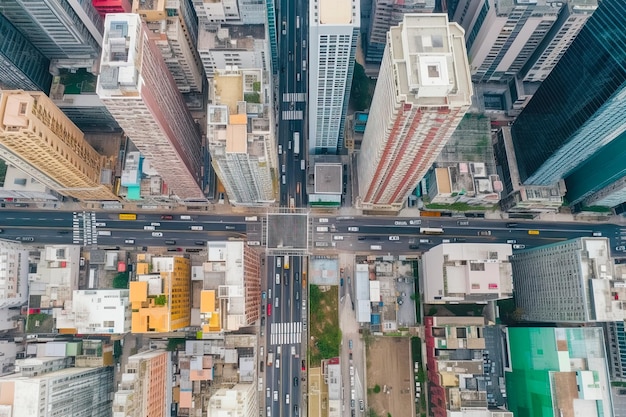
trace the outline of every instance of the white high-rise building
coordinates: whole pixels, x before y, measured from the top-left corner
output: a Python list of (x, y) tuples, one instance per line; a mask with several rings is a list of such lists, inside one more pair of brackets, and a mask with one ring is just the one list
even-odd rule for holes
[(576, 36), (590, 15), (597, 7), (597, 0), (572, 0), (562, 1), (540, 0), (526, 1), (496, 0), (460, 0), (452, 19), (465, 29), (466, 45), (470, 59), (473, 82), (503, 81), (519, 75), (524, 76), (526, 81), (542, 81), (549, 73)]
[(217, 70), (212, 81), (211, 89), (214, 105), (208, 105), (207, 130), (207, 138), (213, 166), (228, 195), (231, 204), (252, 206), (268, 204), (275, 200), (272, 176), (272, 169), (277, 172), (276, 161), (271, 150), (275, 148), (271, 117), (271, 107), (262, 99), (268, 95), (264, 91), (262, 71), (257, 69), (239, 70), (235, 68), (229, 70)]
[(310, 154), (335, 153), (342, 146), (344, 125), (350, 92), (360, 25), (360, 0), (311, 0), (309, 8), (309, 68), (308, 72), (309, 82), (309, 150)]
[(471, 104), (472, 89), (462, 27), (455, 23), (449, 23), (446, 14), (405, 14), (403, 22), (388, 33), (387, 43), (358, 160), (359, 196), (357, 205), (366, 210), (378, 210), (397, 211), (402, 208), (406, 199), (427, 172), (458, 125)]

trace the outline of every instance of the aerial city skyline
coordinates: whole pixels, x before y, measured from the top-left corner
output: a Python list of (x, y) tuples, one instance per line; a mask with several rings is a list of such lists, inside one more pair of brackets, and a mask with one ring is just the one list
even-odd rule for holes
[(0, 415), (8, 417), (135, 417), (257, 415), (271, 417), (451, 417), (622, 417), (626, 408), (626, 269), (626, 196), (624, 87), (626, 83), (626, 2), (615, 0), (0, 0)]

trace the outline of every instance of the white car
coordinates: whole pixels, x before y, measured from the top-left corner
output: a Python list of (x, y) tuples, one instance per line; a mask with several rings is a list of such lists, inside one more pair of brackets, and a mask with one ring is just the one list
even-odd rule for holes
[(269, 387), (267, 387), (266, 390), (266, 394), (267, 398), (270, 398), (271, 396), (271, 391)]
[(155, 226), (149, 225), (147, 225), (142, 228), (145, 230), (150, 231), (155, 230)]
[(389, 236), (389, 240), (392, 241), (398, 241), (400, 240), (400, 236)]
[(273, 393), (273, 399), (274, 401), (278, 401), (278, 392), (276, 389)]
[(348, 227), (348, 231), (353, 232), (358, 232), (359, 230), (359, 228), (357, 227)]
[(125, 239), (125, 244), (134, 244), (135, 242), (135, 240), (133, 239)]
[(505, 242), (508, 244), (514, 244), (518, 242), (514, 239), (510, 239)]
[(106, 223), (102, 222), (96, 222), (96, 227), (106, 227)]
[(285, 403), (288, 404), (289, 404), (289, 395), (287, 392), (285, 399)]
[(152, 237), (163, 237), (163, 233), (161, 232), (152, 232)]
[(329, 222), (328, 218), (319, 218), (319, 223), (327, 223)]
[(158, 222), (152, 222), (151, 225), (157, 227), (159, 227), (161, 224)]
[(203, 226), (199, 226), (195, 225), (197, 226), (190, 226), (191, 230), (196, 231), (201, 231), (203, 230)]
[(618, 246), (614, 249), (617, 251), (626, 251), (626, 246)]
[(523, 244), (514, 244), (513, 247), (513, 249), (525, 249), (525, 245)]

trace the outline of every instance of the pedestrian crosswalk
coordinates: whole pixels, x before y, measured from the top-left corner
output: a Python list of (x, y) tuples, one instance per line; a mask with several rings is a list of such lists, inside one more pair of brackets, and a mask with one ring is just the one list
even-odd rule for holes
[(270, 345), (296, 344), (301, 343), (302, 331), (302, 322), (284, 322), (282, 323), (272, 323), (270, 330)]
[(306, 100), (306, 94), (304, 93), (283, 93), (283, 102), (293, 102), (291, 101), (298, 102), (305, 102)]
[(97, 245), (96, 218), (96, 212), (86, 212), (74, 212), (72, 221), (73, 231), (72, 230), (74, 244), (81, 244), (84, 246), (93, 245)]
[(290, 110), (288, 111), (282, 111), (282, 120), (302, 120), (303, 118), (303, 111), (301, 110)]

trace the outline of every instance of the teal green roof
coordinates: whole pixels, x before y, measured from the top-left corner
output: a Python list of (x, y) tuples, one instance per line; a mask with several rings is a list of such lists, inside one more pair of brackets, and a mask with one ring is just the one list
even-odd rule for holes
[(140, 186), (130, 186), (128, 187), (127, 198), (129, 200), (139, 200), (141, 199), (140, 192)]

